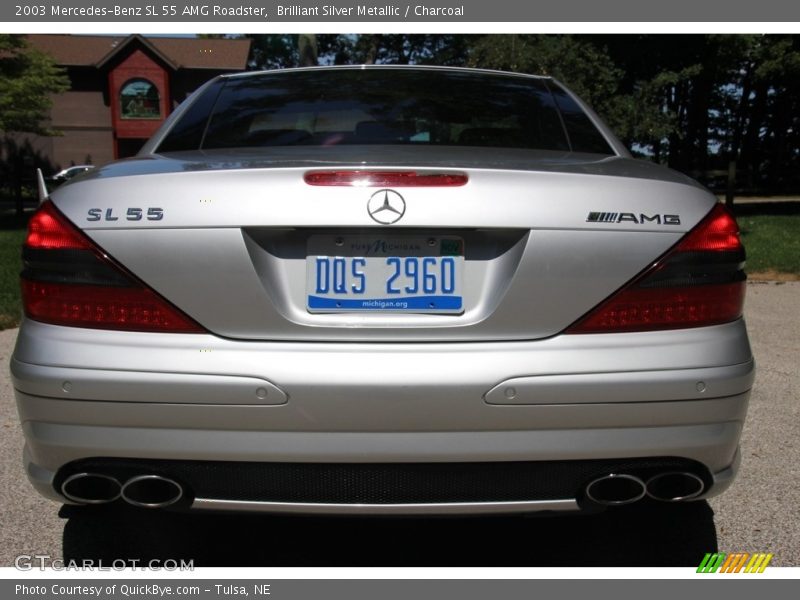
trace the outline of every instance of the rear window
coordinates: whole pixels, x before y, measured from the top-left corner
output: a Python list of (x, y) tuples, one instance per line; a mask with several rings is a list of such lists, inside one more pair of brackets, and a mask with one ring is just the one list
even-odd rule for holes
[[(598, 131), (574, 103), (567, 108), (563, 96), (557, 101), (543, 80), (528, 78), (454, 71), (385, 69), (278, 72), (270, 75), (227, 79), (218, 95), (202, 138), (183, 135), (183, 141), (174, 139), (182, 129), (179, 122), (160, 146), (160, 151), (306, 145), (325, 146), (352, 144), (467, 146), (589, 152), (611, 154), (611, 150)], [(570, 136), (570, 123), (581, 116), (583, 134)], [(580, 115), (569, 114), (577, 109)]]

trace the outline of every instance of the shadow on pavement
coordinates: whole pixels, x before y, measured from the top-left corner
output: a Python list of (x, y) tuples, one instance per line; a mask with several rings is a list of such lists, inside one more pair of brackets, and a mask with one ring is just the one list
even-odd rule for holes
[(328, 518), (156, 512), (122, 506), (86, 508), (63, 507), (60, 516), (68, 519), (64, 530), (63, 551), (65, 560), (100, 559), (105, 567), (115, 560), (140, 559), (140, 565), (155, 559), (193, 560), (195, 566), (697, 566), (705, 553), (718, 550), (712, 509), (705, 501), (678, 505), (640, 503), (594, 515), (543, 517), (439, 518)]

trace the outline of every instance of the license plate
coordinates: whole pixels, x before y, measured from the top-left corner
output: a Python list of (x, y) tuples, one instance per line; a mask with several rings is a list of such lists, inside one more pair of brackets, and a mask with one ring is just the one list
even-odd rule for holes
[(462, 283), (464, 266), (463, 240), (457, 237), (441, 236), (354, 236), (314, 235), (309, 238), (307, 249), (306, 270), (307, 309), (313, 313), (351, 312), (463, 313)]

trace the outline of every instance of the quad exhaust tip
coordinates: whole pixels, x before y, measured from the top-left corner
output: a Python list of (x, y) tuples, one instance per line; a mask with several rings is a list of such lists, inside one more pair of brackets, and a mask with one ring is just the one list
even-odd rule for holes
[(694, 474), (687, 472), (679, 472), (667, 472), (656, 475), (647, 480), (646, 485), (647, 495), (657, 500), (667, 502), (677, 502), (685, 500), (689, 500), (698, 497), (703, 491), (706, 485), (701, 478)]
[(588, 484), (585, 491), (588, 498), (597, 504), (609, 506), (633, 503), (643, 498), (647, 492), (645, 483), (638, 477), (627, 474), (610, 474), (594, 480)]
[(121, 497), (128, 503), (135, 506), (145, 508), (163, 508), (174, 504), (180, 500), (184, 494), (182, 486), (173, 480), (159, 475), (150, 474), (137, 476), (130, 479), (122, 486)]
[(112, 502), (121, 497), (122, 487), (118, 480), (113, 477), (99, 473), (83, 472), (72, 475), (65, 480), (61, 487), (62, 494), (71, 501), (83, 504), (103, 504)]

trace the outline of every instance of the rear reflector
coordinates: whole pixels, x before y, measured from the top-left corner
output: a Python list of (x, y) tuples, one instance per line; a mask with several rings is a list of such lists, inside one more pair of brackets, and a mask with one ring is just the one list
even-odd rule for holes
[(24, 269), (21, 282), (23, 305), (26, 316), (34, 320), (57, 325), (133, 331), (194, 333), (205, 332), (200, 326), (115, 262), (61, 214), (50, 202), (46, 202), (31, 219), (23, 251)]
[(717, 204), (707, 216), (675, 246), (652, 266), (568, 329), (566, 333), (589, 333), (632, 332), (707, 326), (729, 322), (741, 318), (745, 293), (745, 277), (743, 269), (745, 253), (739, 237), (739, 230), (734, 218), (723, 205)]
[(443, 187), (464, 186), (468, 181), (467, 175), (462, 173), (418, 173), (414, 171), (396, 171), (384, 172), (356, 170), (352, 171), (315, 171), (307, 172), (304, 176), (304, 180), (307, 184), (315, 186), (342, 186), (365, 187)]

